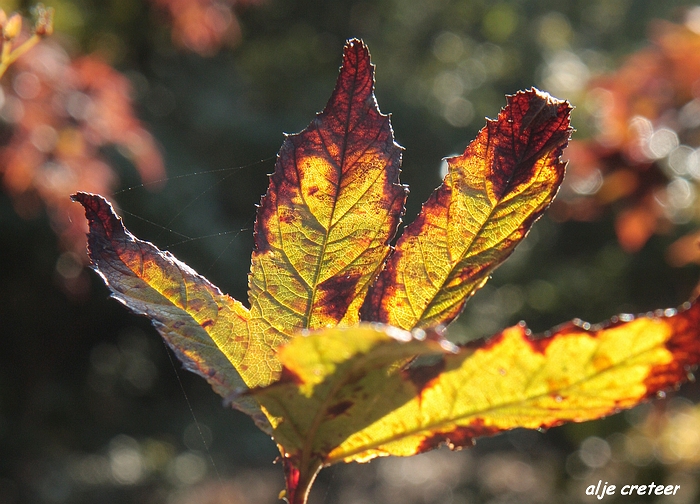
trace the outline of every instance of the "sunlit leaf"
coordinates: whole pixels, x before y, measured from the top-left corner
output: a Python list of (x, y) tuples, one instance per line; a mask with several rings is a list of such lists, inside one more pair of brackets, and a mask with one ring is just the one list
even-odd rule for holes
[(343, 63), (335, 89), (324, 111), (301, 133), (287, 136), (279, 154), (267, 193), (261, 201), (255, 226), (255, 244), (249, 281), (250, 287), (251, 319), (262, 332), (270, 327), (290, 337), (298, 329), (326, 327), (340, 323), (352, 324), (358, 321), (358, 311), (369, 286), (389, 251), (388, 243), (394, 235), (402, 213), (407, 190), (398, 183), (401, 149), (394, 141), (389, 117), (380, 113), (373, 93), (374, 81), (369, 52), (362, 42), (353, 39), (345, 47)]
[[(204, 377), (216, 392), (225, 397), (229, 397), (250, 386), (269, 383), (272, 375), (271, 367), (278, 367), (269, 345), (248, 331), (248, 310), (237, 301), (221, 293), (218, 288), (167, 252), (161, 251), (149, 242), (139, 240), (126, 230), (109, 203), (100, 196), (80, 192), (72, 198), (83, 205), (90, 228), (88, 240), (89, 254), (94, 267), (112, 291), (112, 296), (137, 313), (147, 316), (187, 369)], [(269, 425), (256, 402), (243, 396), (232, 405), (251, 415), (263, 430), (269, 430)]]
[(490, 120), (462, 155), (447, 159), (449, 171), (440, 187), (436, 189), (425, 204), (418, 218), (404, 231), (377, 282), (371, 289), (362, 308), (362, 320), (380, 321), (406, 329), (417, 327), (431, 327), (451, 322), (461, 311), (468, 297), (484, 284), (491, 272), (506, 259), (551, 202), (563, 178), (565, 164), (559, 159), (570, 135), (569, 118), (571, 106), (535, 89), (508, 97), (508, 104), (495, 120)]
[(538, 428), (599, 418), (634, 405), (685, 380), (690, 369), (700, 361), (700, 303), (635, 319), (623, 315), (601, 327), (572, 323), (557, 328), (544, 338), (533, 338), (523, 324), (505, 330), (486, 343), (457, 347), (440, 338), (438, 327), (454, 320), (468, 299), (509, 254), (551, 202), (563, 178), (564, 164), (560, 158), (570, 134), (569, 104), (533, 89), (511, 96), (496, 120), (490, 121), (462, 155), (448, 159), (449, 172), (389, 255), (391, 242), (403, 212), (407, 189), (398, 183), (401, 149), (394, 141), (389, 118), (379, 112), (373, 93), (373, 70), (365, 44), (355, 39), (347, 43), (337, 85), (324, 111), (301, 133), (286, 137), (257, 214), (249, 287), (250, 310), (233, 300), (173, 256), (129, 234), (104, 198), (81, 192), (73, 197), (84, 206), (90, 226), (89, 251), (93, 264), (117, 298), (135, 312), (147, 315), (187, 367), (205, 377), (215, 390), (248, 414), (279, 444), (287, 479), (287, 500), (292, 504), (303, 504), (320, 467), (338, 462), (365, 461), (381, 455), (415, 455), (444, 443), (452, 447), (470, 446), (474, 438), (518, 427)]
[[(329, 451), (342, 444), (349, 435), (373, 424), (409, 399), (403, 391), (403, 379), (391, 379), (392, 375), (403, 372), (396, 364), (416, 356), (445, 353), (453, 349), (452, 344), (433, 339), (427, 339), (422, 331), (415, 334), (393, 327), (376, 324), (363, 324), (358, 326), (328, 328), (295, 339), (280, 349), (279, 358), (284, 365), (281, 380), (267, 387), (250, 391), (271, 414), (275, 440), (285, 455), (286, 470), (300, 472), (303, 478), (313, 477), (316, 471), (325, 463)], [(294, 503), (294, 486), (288, 488), (287, 498)], [(397, 390), (390, 390), (393, 384)]]
[[(379, 326), (363, 326), (346, 329), (326, 329), (292, 341), (279, 353), (284, 375), (278, 383), (251, 392), (270, 413), (277, 417), (273, 434), (286, 458), (286, 463), (299, 469), (303, 483), (305, 473), (336, 462), (365, 461), (378, 456), (393, 455), (406, 456), (420, 453), (444, 443), (453, 448), (471, 445), (474, 438), (518, 427), (546, 428), (570, 421), (579, 422), (599, 418), (633, 406), (687, 379), (688, 370), (700, 362), (700, 304), (695, 303), (679, 313), (673, 311), (629, 320), (624, 316), (602, 327), (585, 329), (588, 325), (570, 323), (552, 331), (546, 338), (533, 338), (523, 324), (509, 328), (481, 346), (469, 345), (452, 354), (436, 340), (417, 341), (396, 329)], [(405, 356), (434, 353), (441, 357), (431, 365), (398, 369), (389, 365)], [(391, 332), (405, 336), (392, 339)]]

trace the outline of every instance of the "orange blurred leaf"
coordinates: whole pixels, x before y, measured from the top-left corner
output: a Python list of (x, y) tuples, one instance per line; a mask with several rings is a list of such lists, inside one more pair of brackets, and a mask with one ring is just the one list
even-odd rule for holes
[(176, 46), (199, 54), (203, 56), (212, 56), (224, 45), (232, 46), (237, 44), (241, 37), (241, 28), (235, 10), (248, 4), (259, 3), (263, 0), (150, 0), (156, 7), (166, 13), (172, 26), (171, 39)]
[[(616, 230), (620, 244), (628, 253), (640, 250), (654, 234), (662, 234), (677, 225), (692, 221), (698, 222), (700, 215), (694, 207), (695, 195), (700, 187), (700, 159), (694, 151), (700, 146), (700, 100), (698, 96), (700, 77), (700, 34), (696, 23), (690, 19), (685, 25), (656, 20), (649, 28), (649, 45), (630, 55), (615, 72), (591, 80), (587, 99), (595, 106), (594, 116), (598, 131), (592, 139), (574, 141), (569, 149), (570, 167), (556, 210), (558, 217), (582, 220), (598, 219), (607, 212), (616, 213)], [(605, 183), (589, 192), (579, 190), (575, 185), (593, 170), (599, 171)]]
[(96, 57), (86, 56), (71, 61), (65, 51), (47, 39), (17, 62), (8, 76), (12, 80), (4, 86), (5, 102), (2, 113), (11, 126), (12, 134), (7, 144), (0, 149), (0, 171), (4, 188), (11, 196), (17, 212), (26, 219), (34, 217), (45, 207), (63, 248), (83, 253), (85, 243), (85, 225), (78, 208), (68, 202), (68, 195), (78, 190), (109, 194), (117, 183), (118, 175), (105, 161), (100, 150), (107, 145), (116, 145), (130, 158), (144, 182), (152, 184), (166, 176), (160, 151), (154, 139), (135, 115), (131, 101), (131, 85), (127, 78)]

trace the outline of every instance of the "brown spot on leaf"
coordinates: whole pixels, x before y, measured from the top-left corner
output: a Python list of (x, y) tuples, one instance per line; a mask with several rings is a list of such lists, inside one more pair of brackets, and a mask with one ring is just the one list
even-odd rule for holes
[(202, 328), (206, 329), (214, 325), (214, 321), (210, 319), (207, 319), (200, 324)]
[(359, 274), (333, 276), (332, 277), (318, 285), (318, 300), (316, 304), (323, 313), (338, 320), (342, 319), (346, 312), (350, 304), (356, 296), (356, 286), (361, 277)]
[(667, 364), (658, 365), (653, 367), (645, 381), (647, 389), (646, 397), (652, 397), (660, 391), (669, 389), (681, 382), (688, 381), (690, 372), (700, 364), (700, 304), (697, 298), (687, 309), (681, 310), (676, 314), (670, 317), (664, 317), (665, 321), (671, 325), (673, 334), (666, 343), (666, 347), (673, 355), (673, 360)]
[[(524, 337), (524, 339), (531, 347), (536, 352), (545, 355), (550, 344), (558, 338), (562, 338), (577, 333), (585, 333), (592, 337), (597, 336), (597, 331), (593, 331), (585, 330), (572, 322), (568, 322), (548, 331), (542, 335)], [(528, 332), (527, 328), (523, 325), (523, 332), (524, 334)]]
[(438, 447), (444, 444), (453, 450), (473, 445), (476, 437), (489, 436), (499, 433), (502, 429), (485, 425), (483, 419), (479, 418), (473, 420), (472, 424), (468, 426), (459, 426), (450, 431), (437, 433), (427, 437), (421, 442), (415, 453), (422, 453)]
[(286, 367), (283, 367), (278, 383), (291, 383), (297, 385), (302, 385), (304, 382), (300, 376)]
[(417, 389), (419, 396), (432, 380), (433, 380), (443, 372), (446, 364), (444, 359), (440, 358), (437, 362), (431, 365), (418, 365), (406, 368), (402, 372), (405, 378), (411, 381)]
[(327, 410), (327, 413), (330, 417), (334, 418), (343, 413), (348, 409), (355, 403), (349, 400), (345, 400), (329, 407)]

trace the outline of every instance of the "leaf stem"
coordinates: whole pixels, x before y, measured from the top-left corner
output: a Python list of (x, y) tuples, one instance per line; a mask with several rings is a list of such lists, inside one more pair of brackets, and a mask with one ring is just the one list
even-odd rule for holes
[(288, 504), (306, 504), (308, 499), (309, 493), (315, 479), (323, 465), (318, 459), (314, 461), (306, 467), (300, 469), (295, 466), (294, 459), (285, 459), (284, 464), (285, 469), (286, 491), (286, 500)]

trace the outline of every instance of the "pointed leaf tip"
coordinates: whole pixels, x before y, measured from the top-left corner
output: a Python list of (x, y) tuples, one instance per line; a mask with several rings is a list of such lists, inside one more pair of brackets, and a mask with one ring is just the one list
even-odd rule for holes
[(428, 328), (448, 324), (458, 316), (470, 296), (485, 283), (491, 272), (507, 258), (552, 201), (563, 179), (565, 163), (559, 159), (571, 133), (569, 122), (570, 105), (534, 88), (507, 97), (507, 104), (496, 120), (490, 120), (461, 155), (447, 159), (449, 170), (441, 186), (436, 189), (424, 205), (417, 219), (405, 229), (378, 280), (370, 289), (361, 310), (362, 320), (383, 322), (407, 329), (418, 327)]
[(255, 245), (249, 278), (251, 317), (262, 330), (276, 331), (288, 340), (296, 330), (356, 323), (359, 318), (358, 312), (368, 288), (384, 261), (404, 210), (407, 189), (399, 183), (401, 148), (395, 143), (389, 117), (380, 112), (374, 96), (374, 72), (367, 47), (355, 38), (346, 44), (337, 83), (325, 108), (303, 132), (285, 137), (268, 189), (259, 206), (255, 226)]
[(121, 220), (116, 214), (110, 202), (100, 195), (83, 192), (78, 192), (70, 196), (71, 200), (79, 203), (84, 207), (86, 216), (91, 232), (98, 232), (100, 229), (106, 236), (110, 238), (116, 235), (124, 234), (126, 230)]
[(108, 201), (98, 194), (76, 193), (71, 198), (84, 206), (89, 225), (88, 250), (93, 267), (103, 278), (115, 298), (137, 314), (146, 315), (187, 369), (204, 377), (218, 394), (230, 398), (233, 406), (251, 415), (259, 427), (267, 433), (272, 428), (256, 402), (250, 397), (235, 398), (235, 393), (241, 389), (268, 383), (277, 377), (280, 368), (268, 341), (264, 341), (264, 335), (252, 335), (248, 327), (248, 310), (168, 252), (161, 251), (151, 243), (137, 239), (126, 229)]

